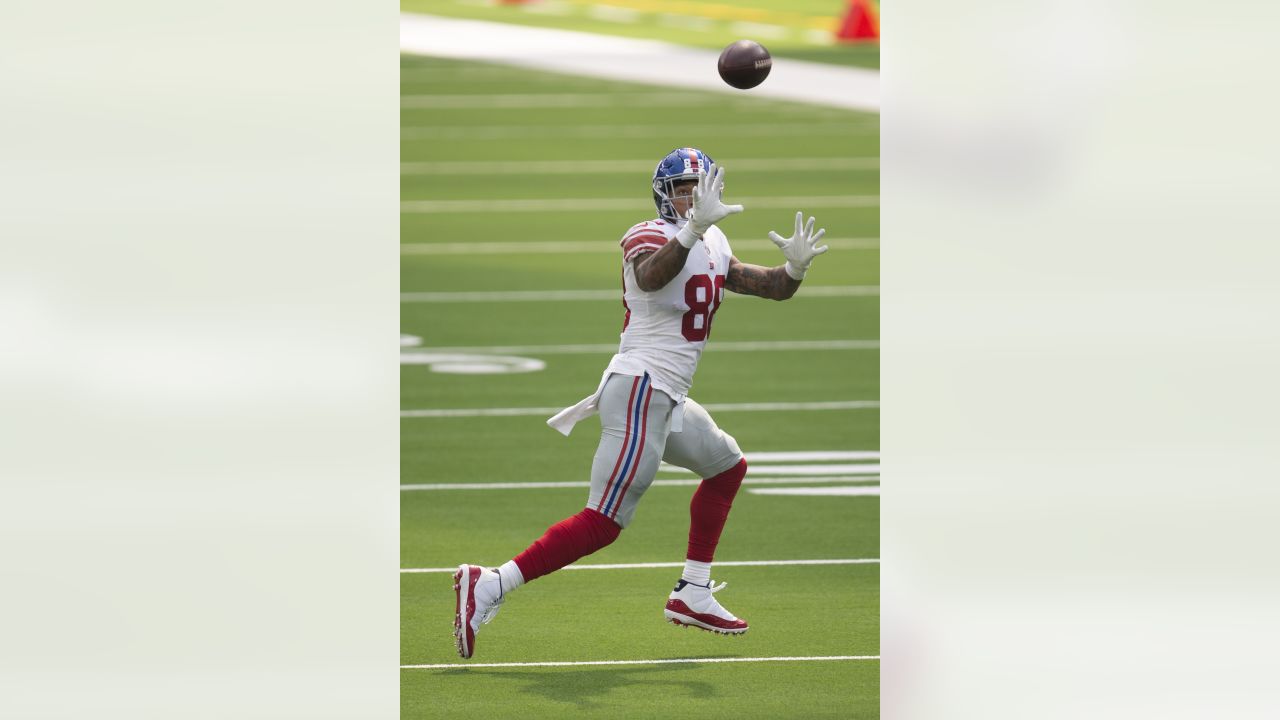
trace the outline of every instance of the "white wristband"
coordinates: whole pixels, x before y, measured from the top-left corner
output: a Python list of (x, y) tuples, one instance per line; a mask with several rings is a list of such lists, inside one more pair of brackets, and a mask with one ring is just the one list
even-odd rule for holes
[(784, 267), (785, 272), (793, 279), (798, 281), (802, 281), (807, 273), (807, 269), (798, 269), (793, 266), (790, 261), (787, 261)]
[(695, 233), (691, 222), (687, 222), (677, 233), (675, 237), (682, 247), (689, 249), (700, 239), (699, 235)]

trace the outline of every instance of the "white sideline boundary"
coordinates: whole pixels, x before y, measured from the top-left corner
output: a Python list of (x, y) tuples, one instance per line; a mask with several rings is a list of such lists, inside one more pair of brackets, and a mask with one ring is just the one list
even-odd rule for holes
[[(588, 481), (542, 481), (538, 482), (444, 483), (400, 484), (400, 491), (485, 490), (551, 489), (574, 488), (585, 488), (591, 486)], [(774, 485), (880, 481), (880, 475), (788, 477), (757, 477), (749, 475), (742, 483), (749, 485), (754, 484), (763, 484)], [(651, 483), (651, 487), (670, 487), (695, 486), (701, 483), (702, 479), (697, 477), (684, 479), (656, 479)]]
[[(456, 255), (517, 254), (565, 254), (580, 253), (619, 254), (621, 250), (616, 242), (600, 241), (533, 241), (527, 242), (492, 241), (471, 243), (459, 242), (421, 243), (405, 243), (400, 246), (400, 255)], [(880, 250), (880, 238), (824, 238), (822, 244), (828, 245), (834, 250)], [(778, 250), (769, 240), (738, 240), (731, 244), (735, 251)]]
[(410, 54), (511, 64), (522, 68), (688, 89), (752, 100), (778, 100), (873, 112), (880, 112), (880, 75), (878, 71), (780, 58), (776, 59), (767, 81), (746, 95), (722, 82), (715, 69), (719, 53), (715, 50), (694, 48), (653, 40), (636, 39), (564, 30), (449, 18), (423, 14), (400, 13), (400, 51)]
[[(593, 344), (494, 346), (464, 346), (454, 347), (412, 346), (412, 352), (422, 352), (442, 354), (462, 354), (529, 355), (617, 353), (618, 343)], [(810, 350), (875, 350), (880, 348), (879, 340), (812, 340), (808, 341), (719, 341), (710, 348), (717, 352), (801, 351)]]
[[(739, 561), (717, 561), (712, 564), (718, 567), (802, 566), (856, 565), (869, 564), (880, 564), (880, 558), (860, 558), (858, 559), (815, 559), (793, 560)], [(685, 562), (658, 562), (653, 563), (585, 564), (572, 564), (560, 569), (567, 570), (597, 570), (681, 568), (685, 566)], [(457, 571), (458, 566), (439, 568), (401, 568), (400, 574), (450, 573)]]
[[(405, 292), (400, 294), (400, 302), (405, 303), (515, 302), (584, 301), (609, 301), (620, 304), (622, 297), (621, 289), (603, 290), (549, 290), (527, 291), (471, 291), (449, 292)], [(879, 285), (856, 286), (852, 285), (802, 286), (794, 298), (815, 297), (856, 297), (877, 296), (881, 293)]]
[(448, 669), (530, 667), (553, 667), (631, 665), (751, 662), (849, 661), (880, 661), (880, 656), (876, 655), (848, 656), (795, 656), (738, 658), (734, 657), (628, 660), (591, 661), (534, 662), (486, 663), (461, 663), (406, 665), (401, 665), (399, 669)]
[[(710, 412), (745, 412), (818, 410), (879, 409), (880, 401), (860, 400), (848, 401), (805, 402), (791, 403), (776, 402), (746, 403), (717, 403), (703, 404), (704, 408)], [(521, 408), (478, 408), (400, 410), (400, 418), (448, 418), (471, 417), (501, 417), (553, 415), (561, 411), (563, 407), (525, 407)]]
[[(653, 208), (653, 201), (640, 197), (630, 198), (525, 198), (486, 200), (464, 199), (436, 200), (405, 200), (400, 203), (400, 212), (415, 214), (497, 212), (521, 213), (526, 212), (603, 211), (637, 211)], [(827, 208), (863, 208), (880, 206), (879, 195), (833, 195), (827, 196), (735, 197), (734, 202), (748, 208), (766, 209)]]
[[(654, 161), (646, 159), (582, 160), (464, 161), (401, 162), (400, 175), (514, 175), (547, 174), (640, 174), (652, 171)], [(790, 157), (786, 158), (741, 158), (731, 161), (734, 172), (781, 171), (857, 170), (880, 168), (880, 159), (875, 157)]]

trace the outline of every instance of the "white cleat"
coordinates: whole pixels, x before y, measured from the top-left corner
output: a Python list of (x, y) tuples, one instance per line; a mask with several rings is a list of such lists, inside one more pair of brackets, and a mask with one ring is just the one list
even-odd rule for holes
[(456, 597), (454, 632), (457, 649), (462, 658), (471, 658), (474, 652), (475, 636), (479, 631), (480, 625), (489, 623), (497, 613), (504, 599), (499, 574), (494, 570), (472, 565), (460, 565), (453, 577)]
[(746, 632), (749, 628), (748, 623), (738, 618), (721, 606), (712, 595), (724, 588), (728, 583), (723, 583), (713, 587), (710, 581), (706, 586), (696, 585), (681, 579), (669, 597), (663, 614), (669, 622), (682, 626), (691, 626), (721, 634), (738, 635)]

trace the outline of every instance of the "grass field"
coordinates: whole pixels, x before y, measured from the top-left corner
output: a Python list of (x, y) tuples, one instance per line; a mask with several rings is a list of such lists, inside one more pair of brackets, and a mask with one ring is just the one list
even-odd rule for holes
[(871, 68), (879, 68), (879, 42), (863, 42), (834, 45), (834, 34), (848, 9), (848, 0), (629, 0), (529, 0), (525, 2), (500, 2), (496, 0), (401, 0), (403, 11), (543, 27), (550, 27), (629, 37), (658, 39), (717, 50), (741, 38), (752, 38), (764, 44), (774, 56)]
[[(405, 57), (402, 61), (402, 334), (403, 353), (451, 355), (465, 366), (495, 354), (541, 361), (546, 367), (529, 373), (479, 374), (440, 373), (427, 364), (402, 364), (401, 569), (432, 570), (469, 562), (494, 566), (511, 558), (552, 524), (582, 507), (599, 424), (592, 418), (566, 439), (545, 425), (546, 416), (592, 392), (622, 330), (619, 237), (634, 222), (654, 217), (648, 181), (656, 160), (676, 146), (698, 145), (727, 167), (727, 199), (748, 209), (721, 224), (741, 260), (773, 266), (783, 258), (765, 239), (770, 228), (788, 235), (796, 209), (818, 216), (833, 249), (817, 260), (797, 298), (783, 303), (730, 295), (715, 317), (712, 336), (690, 394), (714, 414), (748, 453), (878, 451), (878, 119), (876, 115), (531, 72), (483, 64)], [(861, 564), (718, 566), (712, 576), (730, 585), (717, 597), (752, 625), (745, 637), (724, 637), (665, 624), (661, 610), (679, 569), (647, 568), (560, 571), (519, 589), (480, 634), (472, 661), (457, 658), (451, 634), (453, 593), (448, 572), (401, 572), (401, 665), (448, 665), (402, 669), (402, 717), (619, 717), (855, 718), (879, 716), (879, 496), (757, 495), (767, 488), (880, 486), (876, 456), (851, 462), (830, 454), (814, 462), (755, 460), (720, 543), (717, 561), (871, 560)], [(632, 525), (616, 543), (580, 564), (682, 562), (693, 485), (670, 483), (650, 488)], [(467, 668), (476, 663), (631, 661), (870, 656), (839, 660)], [(582, 483), (582, 487), (486, 488), (484, 483)], [(663, 470), (658, 481), (694, 480), (688, 473)], [(573, 299), (547, 299), (556, 291), (598, 291)], [(437, 484), (474, 484), (470, 489), (410, 489)], [(737, 407), (747, 403), (784, 403), (768, 411)], [(792, 477), (779, 475), (797, 464), (818, 465)], [(662, 102), (656, 111), (636, 98)]]

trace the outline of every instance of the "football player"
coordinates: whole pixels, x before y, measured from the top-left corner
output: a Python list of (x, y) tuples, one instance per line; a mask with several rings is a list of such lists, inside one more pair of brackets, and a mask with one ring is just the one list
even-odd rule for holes
[(713, 585), (710, 576), (713, 555), (734, 499), (748, 466), (734, 438), (720, 429), (704, 408), (686, 395), (726, 290), (777, 300), (793, 297), (814, 258), (829, 248), (818, 243), (825, 231), (798, 212), (793, 236), (768, 235), (784, 254), (785, 264), (770, 268), (745, 264), (734, 257), (725, 234), (714, 224), (744, 207), (723, 204), (724, 170), (697, 148), (677, 148), (658, 162), (651, 183), (658, 217), (632, 226), (621, 238), (625, 316), (619, 351), (610, 361), (594, 394), (549, 419), (547, 423), (567, 436), (577, 421), (599, 412), (603, 432), (592, 465), (589, 496), (585, 509), (555, 524), (518, 556), (495, 569), (462, 564), (455, 574), (455, 638), (461, 657), (472, 657), (479, 627), (493, 618), (507, 594), (525, 583), (564, 567), (612, 543), (633, 519), (637, 504), (653, 480), (661, 461), (692, 470), (703, 478), (690, 503), (691, 522), (684, 570), (665, 604), (664, 615), (670, 622), (725, 634), (746, 633), (749, 624), (724, 608), (713, 595), (726, 584)]

